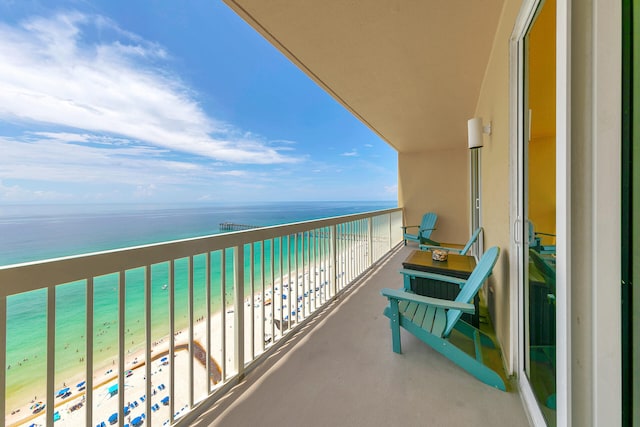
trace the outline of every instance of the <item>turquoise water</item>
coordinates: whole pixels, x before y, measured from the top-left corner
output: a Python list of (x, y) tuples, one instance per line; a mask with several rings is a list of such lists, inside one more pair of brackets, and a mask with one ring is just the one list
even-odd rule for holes
[[(166, 240), (212, 234), (220, 223), (228, 221), (256, 225), (271, 225), (394, 207), (390, 203), (322, 203), (278, 204), (184, 208), (156, 207), (150, 210), (139, 207), (79, 210), (59, 207), (46, 214), (34, 212), (32, 207), (0, 210), (0, 259), (17, 262), (30, 261), (44, 255), (61, 256)], [(38, 380), (46, 375), (46, 289), (9, 297), (7, 301), (7, 408), (24, 398), (44, 395), (44, 384)], [(56, 286), (56, 387), (61, 387), (65, 379), (84, 370), (87, 284), (83, 281)], [(95, 278), (93, 303), (94, 317), (94, 366), (117, 360), (118, 338), (118, 311), (119, 275), (113, 274)], [(127, 271), (125, 275), (125, 353), (137, 351), (144, 345), (144, 268)], [(151, 320), (152, 342), (169, 335), (169, 304), (168, 299), (169, 263), (162, 263), (151, 267)], [(176, 330), (188, 325), (188, 259), (175, 261), (175, 314)], [(194, 289), (194, 319), (205, 315), (206, 258), (202, 255), (194, 257), (193, 275)], [(213, 252), (209, 266), (212, 312), (221, 311), (221, 252)], [(225, 290), (227, 303), (233, 302), (233, 252), (228, 250), (226, 256), (226, 275)], [(261, 284), (260, 244), (254, 244), (255, 284)], [(251, 262), (248, 245), (245, 249), (245, 295), (250, 293), (249, 268)], [(281, 277), (279, 257), (280, 244), (277, 239), (274, 243), (274, 277)], [(270, 284), (270, 241), (265, 244), (265, 283)], [(283, 241), (283, 259), (296, 250), (292, 238), (288, 245)], [(297, 248), (299, 258), (308, 254), (299, 239)]]

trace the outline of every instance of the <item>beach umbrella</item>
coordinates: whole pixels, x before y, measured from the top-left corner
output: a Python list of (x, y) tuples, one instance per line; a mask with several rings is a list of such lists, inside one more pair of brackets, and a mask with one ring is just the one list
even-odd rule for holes
[(168, 360), (168, 358), (166, 357), (162, 357), (161, 360), (161, 362), (164, 362)]
[(135, 418), (131, 421), (132, 426), (138, 426), (142, 424), (142, 418), (139, 416)]
[(87, 381), (83, 381), (79, 383), (75, 386), (77, 387), (81, 387), (85, 386), (86, 382)]
[(115, 384), (108, 388), (108, 393), (112, 396), (118, 393), (118, 384)]
[(58, 397), (65, 395), (70, 389), (69, 387), (65, 387), (65, 388), (59, 390), (57, 394)]
[(117, 413), (113, 413), (109, 418), (108, 420), (111, 424), (115, 424), (116, 423), (118, 418), (118, 414)]
[(43, 403), (44, 402), (40, 401), (36, 403), (35, 402), (32, 406), (31, 404), (30, 410), (37, 410), (42, 408), (43, 407)]
[(169, 404), (169, 396), (165, 396), (165, 397), (161, 399), (161, 403), (166, 406), (167, 405)]

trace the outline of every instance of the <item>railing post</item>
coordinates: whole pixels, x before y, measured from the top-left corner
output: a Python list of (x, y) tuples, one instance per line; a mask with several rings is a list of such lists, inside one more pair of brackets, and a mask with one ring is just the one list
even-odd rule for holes
[(239, 381), (244, 378), (244, 326), (244, 245), (234, 246), (234, 283), (235, 305), (235, 320), (234, 324), (235, 338), (235, 364)]
[(192, 409), (194, 404), (194, 356), (195, 352), (194, 345), (194, 292), (193, 288), (194, 264), (194, 257), (189, 255), (188, 262), (188, 287), (187, 291), (188, 297), (188, 355), (189, 359), (188, 368), (188, 381), (189, 385), (188, 400), (189, 409)]
[(336, 240), (336, 225), (332, 225), (330, 229), (331, 230), (330, 251), (330, 262), (331, 276), (328, 276), (333, 279), (331, 285), (332, 295), (330, 296), (335, 296), (337, 292), (337, 282), (338, 278), (337, 265)]
[[(151, 396), (151, 385), (152, 371), (151, 367), (152, 357), (151, 338), (152, 340), (151, 327), (152, 291), (151, 286), (151, 267), (148, 263), (145, 267), (144, 292), (145, 298), (145, 377), (145, 396)], [(150, 415), (149, 424), (152, 424), (151, 419), (153, 417), (151, 414), (151, 399), (148, 399), (148, 404), (147, 413)]]
[(368, 261), (367, 268), (371, 266), (372, 265), (374, 260), (373, 247), (373, 217), (370, 217), (367, 219), (368, 223), (368, 248), (367, 246)]
[[(175, 260), (171, 260), (168, 265), (168, 271), (169, 287), (168, 291), (169, 317), (169, 327), (170, 331), (169, 342), (169, 358), (170, 362), (169, 367), (169, 393), (170, 397), (169, 406), (169, 413), (170, 424), (174, 424), (175, 416), (175, 347), (175, 279), (174, 275), (175, 269)], [(147, 413), (151, 413), (151, 395), (147, 394), (145, 399)], [(150, 386), (147, 386), (147, 393), (150, 389)], [(149, 385), (150, 379), (147, 379)]]
[(251, 360), (253, 360), (255, 356), (255, 317), (254, 313), (255, 295), (255, 259), (254, 248), (255, 242), (251, 242), (249, 248), (250, 270), (250, 299), (251, 301), (249, 310), (251, 314), (250, 327), (251, 340), (250, 341), (250, 348)]
[(221, 318), (221, 326), (222, 330), (221, 337), (221, 370), (221, 379), (223, 383), (226, 379), (227, 365), (226, 337), (227, 332), (226, 321), (226, 254), (226, 247), (221, 250), (220, 266), (221, 264), (220, 282), (222, 315)]
[[(55, 409), (55, 398), (54, 394), (55, 386), (55, 345), (56, 301), (56, 290), (55, 286), (50, 286), (47, 291), (47, 357), (46, 355), (47, 365), (46, 401), (46, 411), (45, 422), (47, 427), (53, 426), (53, 420)], [(6, 415), (2, 414), (3, 418)], [(4, 390), (2, 394), (4, 395)]]
[[(87, 280), (86, 294), (86, 298), (85, 302), (86, 306), (85, 347), (85, 399), (85, 421), (86, 425), (92, 425), (93, 417), (93, 395), (92, 391), (94, 386), (93, 379), (93, 344), (94, 322), (94, 278), (90, 276)], [(1, 391), (5, 388), (0, 388)]]
[(261, 293), (261, 315), (260, 319), (261, 329), (261, 352), (264, 352), (265, 348), (265, 306), (266, 302), (265, 291), (265, 276), (266, 272), (265, 261), (265, 242), (266, 241), (262, 240), (260, 246), (260, 259)]
[[(207, 251), (205, 258), (205, 289), (206, 311), (206, 361), (207, 383), (207, 394), (210, 394), (212, 389), (211, 384), (211, 372), (212, 368), (211, 363), (211, 270), (210, 272), (211, 264), (211, 252)], [(226, 316), (224, 307), (222, 307), (222, 316)]]
[(392, 213), (389, 213), (388, 216), (389, 221), (388, 234), (388, 238), (389, 246), (387, 249), (389, 252), (393, 246), (392, 241)]
[(124, 426), (124, 411), (125, 383), (124, 379), (125, 365), (125, 321), (126, 287), (126, 274), (124, 270), (119, 272), (118, 293), (118, 329), (119, 333), (118, 344), (118, 408), (118, 424), (120, 427)]

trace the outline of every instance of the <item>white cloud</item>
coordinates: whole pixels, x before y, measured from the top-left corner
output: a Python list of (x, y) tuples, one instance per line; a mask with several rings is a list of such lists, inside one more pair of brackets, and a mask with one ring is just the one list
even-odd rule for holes
[(356, 149), (352, 149), (351, 151), (342, 153), (341, 156), (349, 157), (353, 157), (358, 156), (358, 153)]
[(371, 144), (366, 143), (365, 145), (364, 143), (364, 147), (368, 148), (372, 148), (374, 146)]
[(150, 184), (146, 185), (138, 185), (133, 195), (136, 199), (147, 198), (153, 196), (157, 188), (155, 184)]
[(16, 185), (5, 185), (0, 179), (0, 201), (13, 203), (30, 201), (39, 201), (44, 202), (69, 200), (73, 198), (71, 195), (54, 191), (36, 190), (29, 189)]
[(390, 194), (397, 194), (398, 190), (398, 188), (397, 184), (393, 184), (395, 185), (390, 185), (384, 186), (384, 192)]
[[(47, 18), (32, 18), (16, 28), (0, 23), (0, 119), (16, 123), (32, 123), (60, 126), (141, 141), (157, 147), (233, 163), (264, 164), (297, 162), (297, 158), (282, 154), (283, 149), (290, 148), (290, 141), (280, 141), (285, 147), (272, 146), (261, 138), (210, 117), (197, 102), (196, 94), (177, 77), (156, 65), (167, 57), (166, 51), (159, 46), (118, 28), (116, 24), (105, 18), (72, 12)], [(88, 43), (86, 33), (96, 28), (100, 30), (101, 42)]]
[(40, 133), (21, 138), (0, 137), (0, 179), (39, 181), (73, 183), (101, 183), (128, 184), (136, 186), (155, 184), (188, 184), (205, 181), (216, 177), (231, 176), (237, 177), (246, 175), (244, 171), (231, 169), (227, 170), (222, 166), (176, 160), (167, 155), (166, 150), (137, 142), (128, 141), (118, 138), (112, 139), (102, 136), (94, 136), (86, 133), (80, 134), (62, 133)]

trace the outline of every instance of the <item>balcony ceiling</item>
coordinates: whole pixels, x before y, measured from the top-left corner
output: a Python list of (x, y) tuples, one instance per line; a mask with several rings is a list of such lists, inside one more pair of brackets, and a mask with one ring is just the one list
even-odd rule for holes
[(466, 146), (466, 120), (473, 116), (504, 0), (384, 0), (366, 1), (344, 0), (225, 0), (226, 3), (338, 101), (397, 150), (401, 152), (415, 152), (438, 149), (461, 148)]

